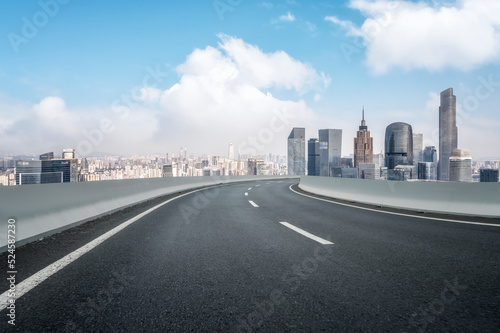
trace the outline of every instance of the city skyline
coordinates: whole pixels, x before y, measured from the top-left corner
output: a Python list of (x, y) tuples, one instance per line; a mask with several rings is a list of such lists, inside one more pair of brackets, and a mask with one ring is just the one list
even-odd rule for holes
[[(194, 154), (204, 153), (223, 156), (227, 153), (227, 142), (234, 142), (234, 151), (255, 155), (286, 154), (286, 140), (289, 128), (305, 126), (307, 139), (323, 128), (342, 128), (342, 150), (347, 157), (352, 151), (352, 137), (356, 134), (360, 107), (365, 104), (375, 154), (383, 150), (385, 126), (394, 122), (404, 122), (412, 125), (414, 132), (423, 134), (423, 146), (439, 146), (439, 92), (448, 87), (454, 87), (457, 100), (457, 122), (460, 146), (469, 149), (474, 160), (500, 159), (500, 139), (499, 127), (500, 77), (495, 76), (500, 53), (491, 47), (499, 40), (497, 35), (488, 36), (485, 28), (498, 29), (498, 22), (482, 11), (483, 5), (495, 14), (497, 3), (478, 1), (418, 3), (412, 1), (343, 1), (330, 4), (319, 2), (281, 1), (252, 3), (242, 2), (227, 9), (217, 9), (211, 1), (194, 7), (182, 3), (168, 4), (154, 1), (147, 5), (131, 3), (117, 14), (114, 1), (101, 4), (98, 11), (90, 4), (56, 2), (57, 6), (46, 7), (47, 2), (4, 4), (0, 31), (6, 37), (0, 42), (6, 51), (0, 70), (0, 122), (0, 154), (37, 154), (41, 151), (58, 151), (65, 147), (75, 147), (79, 158), (96, 152), (123, 155), (175, 152), (182, 146)], [(449, 23), (442, 33), (416, 39), (425, 29), (412, 29), (403, 17), (421, 18), (418, 25), (427, 24), (430, 32), (444, 14)], [(461, 28), (471, 14), (481, 18), (481, 23), (468, 28), (481, 29), (483, 43), (478, 46)], [(470, 45), (476, 45), (477, 56), (469, 54)], [(416, 36), (405, 36), (401, 43), (402, 31), (410, 31)], [(376, 33), (369, 29), (371, 24), (377, 24)], [(88, 25), (88, 16), (98, 28)], [(181, 20), (187, 14), (192, 20)], [(35, 18), (48, 18), (40, 23)]]

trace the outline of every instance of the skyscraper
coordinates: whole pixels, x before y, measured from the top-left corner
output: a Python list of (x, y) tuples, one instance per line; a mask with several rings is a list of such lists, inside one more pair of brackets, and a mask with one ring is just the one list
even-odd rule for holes
[(320, 162), (320, 176), (328, 177), (333, 176), (333, 167), (341, 167), (341, 158), (342, 136), (342, 129), (319, 129), (319, 140)]
[(305, 128), (293, 128), (288, 138), (288, 175), (305, 175)]
[(311, 176), (319, 176), (320, 174), (320, 164), (319, 145), (319, 141), (317, 138), (313, 138), (308, 140), (308, 175)]
[(464, 149), (453, 149), (449, 158), (449, 181), (462, 182), (472, 182), (472, 161), (469, 150)]
[(413, 133), (413, 164), (417, 166), (419, 162), (423, 162), (423, 134), (419, 133)]
[(480, 169), (480, 182), (499, 182), (499, 169)]
[(398, 165), (413, 165), (413, 140), (412, 127), (408, 123), (396, 122), (387, 126), (385, 136), (385, 165), (389, 170), (393, 169)]
[(62, 155), (62, 159), (75, 159), (75, 149), (63, 149)]
[(228, 146), (228, 159), (232, 161), (234, 160), (234, 147), (233, 142), (230, 142)]
[(54, 154), (53, 152), (50, 152), (42, 154), (39, 156), (39, 160), (50, 160), (54, 158)]
[(456, 97), (453, 93), (453, 88), (442, 91), (440, 95), (439, 120), (439, 151), (438, 174), (438, 180), (445, 181), (449, 181), (449, 158), (451, 155), (452, 150), (457, 148), (458, 141), (456, 121)]
[(423, 162), (433, 162), (437, 164), (437, 152), (435, 146), (426, 146), (423, 152)]
[(354, 139), (354, 167), (358, 168), (360, 163), (373, 163), (373, 139), (370, 135), (370, 131), (368, 131), (364, 117), (364, 108), (363, 106), (361, 126), (359, 126), (359, 130), (357, 131), (357, 135)]

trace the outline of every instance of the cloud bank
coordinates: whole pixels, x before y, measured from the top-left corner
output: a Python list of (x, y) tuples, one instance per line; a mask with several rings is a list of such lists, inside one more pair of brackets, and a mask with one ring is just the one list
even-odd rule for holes
[(500, 60), (500, 0), (458, 0), (452, 4), (442, 1), (425, 2), (351, 0), (348, 6), (361, 12), (366, 18), (360, 28), (351, 22), (332, 16), (324, 18), (346, 30), (347, 34), (361, 39), (366, 49), (366, 62), (375, 74), (383, 74), (394, 68), (406, 70), (421, 69), (436, 71), (448, 68), (463, 70), (469, 70), (485, 64), (496, 63)]
[[(132, 96), (132, 103), (105, 108), (80, 108), (68, 106), (62, 97), (50, 96), (33, 105), (22, 104), (15, 107), (15, 117), (10, 117), (6, 110), (12, 110), (12, 105), (3, 107), (0, 112), (0, 139), (4, 144), (0, 153), (12, 152), (37, 154), (52, 150), (58, 154), (61, 147), (74, 147), (83, 156), (93, 152), (104, 152), (124, 154), (177, 152), (180, 147), (187, 147), (189, 152), (219, 154), (225, 157), (228, 142), (234, 142), (236, 150), (240, 149), (243, 153), (266, 154), (270, 152), (286, 153), (286, 138), (293, 126), (307, 126), (316, 122), (316, 115), (303, 99), (304, 94), (319, 95), (329, 83), (329, 78), (315, 70), (311, 65), (299, 61), (282, 51), (266, 52), (240, 39), (221, 34), (218, 45), (195, 50), (175, 69), (180, 80), (168, 89), (161, 90), (154, 86), (142, 86), (133, 93), (123, 92)], [(270, 94), (273, 89), (287, 92), (294, 99), (280, 99)]]

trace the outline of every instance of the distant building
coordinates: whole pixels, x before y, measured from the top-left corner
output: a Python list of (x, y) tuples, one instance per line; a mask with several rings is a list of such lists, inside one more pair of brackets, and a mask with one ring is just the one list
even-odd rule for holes
[(70, 181), (77, 182), (77, 160), (66, 160), (67, 167), (61, 166), (58, 160), (46, 160), (26, 161), (21, 160), (16, 161), (15, 176), (15, 181), (16, 185), (39, 184), (70, 182)]
[(258, 159), (252, 158), (247, 160), (247, 175), (262, 175), (263, 169), (263, 165), (265, 164), (263, 159)]
[(370, 131), (368, 131), (364, 117), (364, 108), (363, 106), (361, 126), (359, 126), (359, 130), (357, 131), (357, 135), (354, 139), (354, 167), (358, 168), (360, 163), (373, 163), (373, 139), (370, 135)]
[(63, 149), (62, 155), (62, 159), (75, 159), (75, 149)]
[(413, 165), (413, 134), (411, 125), (400, 122), (396, 122), (387, 126), (385, 136), (385, 165), (389, 170), (393, 169), (398, 165)]
[(172, 164), (164, 164), (162, 168), (162, 177), (166, 177), (165, 178), (169, 177), (173, 177), (173, 171)]
[(419, 162), (423, 162), (423, 134), (419, 133), (413, 133), (413, 164), (417, 166)]
[(423, 152), (423, 162), (432, 162), (437, 164), (437, 152), (435, 146), (426, 146)]
[(331, 177), (333, 176), (333, 167), (341, 167), (341, 158), (342, 136), (342, 129), (319, 129), (319, 139), (320, 161), (320, 176)]
[(352, 168), (354, 167), (353, 163), (353, 159), (350, 157), (346, 157), (348, 158), (341, 158), (341, 167), (344, 168)]
[(305, 175), (305, 158), (306, 154), (305, 147), (305, 128), (293, 128), (288, 138), (288, 175)]
[(460, 182), (472, 182), (472, 161), (469, 150), (463, 149), (453, 149), (449, 158), (449, 181)]
[(53, 152), (50, 152), (42, 154), (39, 156), (39, 160), (49, 160), (54, 159), (54, 154)]
[(363, 179), (376, 179), (376, 165), (373, 163), (359, 163), (358, 172), (358, 178)]
[(342, 168), (340, 167), (332, 167), (331, 170), (331, 177), (336, 177), (340, 178), (342, 175)]
[(356, 168), (341, 168), (341, 177), (344, 178), (357, 178), (358, 176), (358, 169)]
[(439, 150), (438, 173), (438, 180), (445, 181), (451, 180), (450, 177), (450, 157), (453, 149), (456, 149), (458, 144), (458, 138), (456, 122), (456, 97), (453, 93), (453, 88), (442, 91), (440, 95), (439, 120)]
[(378, 154), (373, 154), (373, 163), (375, 163), (377, 168), (384, 167), (385, 167), (385, 157), (383, 153), (382, 152)]
[(397, 165), (393, 170), (389, 169), (388, 172), (387, 179), (390, 180), (405, 181), (418, 178), (417, 172), (417, 168), (413, 165)]
[(319, 145), (319, 141), (317, 138), (313, 138), (308, 140), (308, 175), (311, 176), (319, 176), (320, 174), (320, 162)]
[(432, 162), (419, 162), (418, 165), (418, 179), (425, 180), (436, 180), (437, 176), (436, 163)]
[(499, 182), (499, 170), (497, 169), (480, 169), (480, 182)]
[(89, 166), (87, 158), (83, 157), (81, 160), (80, 166), (81, 170), (82, 173), (86, 173), (88, 172)]
[(388, 171), (387, 167), (380, 167), (380, 175), (378, 179), (380, 179), (387, 180), (388, 178)]
[(232, 161), (234, 160), (234, 147), (233, 142), (230, 142), (228, 145), (228, 159)]
[(63, 182), (78, 182), (78, 159), (54, 159), (50, 161), (44, 161), (46, 162), (50, 162), (50, 164), (48, 163), (50, 169), (46, 172), (63, 172)]

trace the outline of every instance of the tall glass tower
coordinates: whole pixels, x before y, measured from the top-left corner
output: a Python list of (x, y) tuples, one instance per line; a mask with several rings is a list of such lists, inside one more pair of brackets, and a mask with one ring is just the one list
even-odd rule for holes
[(308, 140), (308, 175), (311, 176), (319, 176), (320, 174), (320, 165), (319, 144), (319, 140), (316, 138), (312, 138)]
[(293, 128), (288, 138), (288, 175), (305, 175), (305, 128)]
[(385, 136), (385, 162), (386, 166), (389, 170), (393, 169), (398, 165), (413, 165), (413, 134), (411, 125), (401, 122), (396, 122), (387, 126)]
[(452, 150), (457, 148), (458, 139), (457, 137), (456, 114), (456, 97), (453, 93), (453, 88), (449, 88), (441, 92), (440, 96), (439, 119), (439, 151), (438, 174), (438, 180), (445, 181), (449, 181), (449, 158), (451, 155)]
[(341, 158), (342, 136), (342, 129), (320, 129), (319, 132), (320, 170), (320, 176), (330, 177), (333, 176), (333, 168), (337, 167), (341, 167)]

